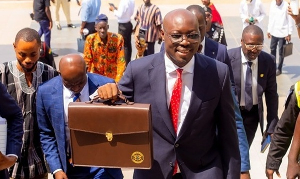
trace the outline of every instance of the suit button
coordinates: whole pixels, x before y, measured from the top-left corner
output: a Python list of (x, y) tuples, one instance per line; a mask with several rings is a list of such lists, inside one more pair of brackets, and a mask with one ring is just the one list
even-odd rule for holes
[(179, 146), (178, 142), (176, 145), (175, 143), (175, 147), (178, 148)]
[(172, 168), (173, 167), (173, 163), (171, 162), (169, 162), (169, 164)]

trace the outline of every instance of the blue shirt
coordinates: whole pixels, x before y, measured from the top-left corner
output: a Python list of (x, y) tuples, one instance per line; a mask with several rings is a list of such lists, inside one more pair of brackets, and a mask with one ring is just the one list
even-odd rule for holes
[(99, 14), (100, 10), (101, 2), (101, 0), (83, 0), (81, 6), (80, 15), (81, 21), (88, 22), (95, 22), (96, 19)]

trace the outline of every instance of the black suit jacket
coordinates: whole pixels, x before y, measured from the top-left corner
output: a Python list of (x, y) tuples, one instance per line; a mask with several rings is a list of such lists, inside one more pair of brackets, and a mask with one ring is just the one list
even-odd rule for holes
[[(150, 170), (135, 170), (134, 174), (134, 178), (151, 179), (171, 178), (172, 176), (174, 162), (177, 160), (184, 179), (185, 178), (191, 179), (206, 178), (230, 178), (235, 179), (240, 177), (240, 155), (238, 145), (237, 131), (236, 128), (228, 69), (224, 64), (205, 56), (199, 54), (195, 54), (194, 74), (191, 100), (189, 108), (178, 136), (175, 133), (169, 113), (166, 94), (166, 78), (164, 52), (160, 52), (129, 63), (123, 76), (118, 85), (123, 94), (130, 100), (139, 103), (147, 103), (151, 104), (151, 108), (153, 131), (153, 144), (154, 164)], [(217, 127), (219, 135), (216, 134)]]
[[(265, 97), (265, 100), (267, 108), (267, 127), (266, 129), (268, 133), (273, 133), (276, 125), (278, 121), (278, 115), (277, 117), (278, 109), (278, 98), (277, 89), (276, 74), (276, 70), (275, 57), (263, 51), (262, 50), (258, 57), (257, 89), (258, 99), (259, 120), (260, 122), (261, 132), (263, 133), (264, 126), (263, 109), (263, 102), (262, 97), (264, 93)], [(240, 102), (241, 94), (241, 54), (241, 47), (228, 50), (228, 54), (231, 61), (231, 65), (233, 70), (234, 80), (235, 83), (238, 102)]]
[(205, 42), (204, 55), (205, 55), (212, 58), (217, 60), (227, 65), (229, 69), (230, 75), (230, 80), (231, 80), (234, 92), (235, 92), (234, 85), (234, 79), (232, 71), (231, 63), (228, 55), (227, 48), (226, 46), (215, 41), (209, 38), (205, 37)]

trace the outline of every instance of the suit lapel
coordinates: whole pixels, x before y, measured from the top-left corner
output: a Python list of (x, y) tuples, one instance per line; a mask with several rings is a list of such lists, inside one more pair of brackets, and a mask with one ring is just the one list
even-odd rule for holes
[(201, 59), (202, 57), (196, 53), (195, 58), (194, 72), (193, 83), (192, 92), (191, 96), (191, 100), (188, 111), (184, 120), (184, 122), (178, 136), (179, 139), (189, 127), (192, 123), (195, 118), (195, 116), (199, 110), (200, 106), (201, 106), (202, 100), (200, 99), (201, 95), (206, 94), (208, 89), (206, 84), (210, 82), (206, 80), (209, 79), (209, 73), (205, 72), (208, 65), (204, 59)]
[[(53, 119), (56, 121), (52, 121), (55, 126), (59, 128), (59, 131), (64, 131), (63, 134), (63, 139), (65, 139), (65, 121), (64, 110), (63, 93), (63, 87), (61, 77), (58, 77), (56, 81), (56, 85), (54, 85), (54, 87), (51, 93), (51, 95), (53, 98), (54, 99), (50, 102), (53, 103), (49, 106), (55, 106), (56, 111), (52, 111), (57, 114), (53, 114), (51, 115), (56, 116), (59, 118)], [(65, 142), (65, 140), (62, 141)]]
[(93, 79), (92, 74), (91, 76), (88, 72), (88, 81), (89, 91), (89, 95), (91, 95), (97, 90), (98, 86), (93, 82)]
[(151, 87), (152, 93), (154, 94), (154, 98), (157, 106), (158, 106), (158, 110), (163, 120), (169, 131), (175, 139), (177, 137), (176, 136), (170, 116), (167, 104), (166, 91), (166, 76), (165, 71), (164, 54), (165, 53), (161, 52), (158, 58), (153, 60), (152, 67), (148, 70), (149, 75), (149, 79)]
[(257, 63), (258, 67), (257, 76), (257, 94), (261, 94), (263, 90), (262, 86), (264, 73), (265, 72), (264, 67), (264, 59), (260, 57), (262, 56), (260, 54), (258, 57)]
[(205, 38), (205, 50), (204, 54), (209, 57), (216, 59), (217, 54), (218, 46), (214, 45), (216, 44), (211, 42), (212, 40), (206, 37)]
[(240, 100), (237, 102), (240, 102), (241, 94), (241, 48), (236, 48), (236, 50), (235, 55), (231, 58), (233, 58), (231, 63), (233, 72), (234, 80), (236, 88), (236, 91), (238, 96), (238, 100)]

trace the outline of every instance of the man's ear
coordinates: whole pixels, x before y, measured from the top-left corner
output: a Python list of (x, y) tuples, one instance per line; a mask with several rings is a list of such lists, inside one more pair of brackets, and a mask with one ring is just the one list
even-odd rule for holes
[(13, 45), (14, 49), (16, 49), (16, 44), (14, 42)]
[(107, 25), (107, 29), (109, 29), (109, 25)]
[(161, 35), (163, 42), (165, 39), (165, 34), (163, 29), (159, 30), (161, 31)]
[(201, 53), (202, 52), (202, 48), (203, 48), (202, 44), (200, 42), (198, 49), (198, 51), (196, 52)]

